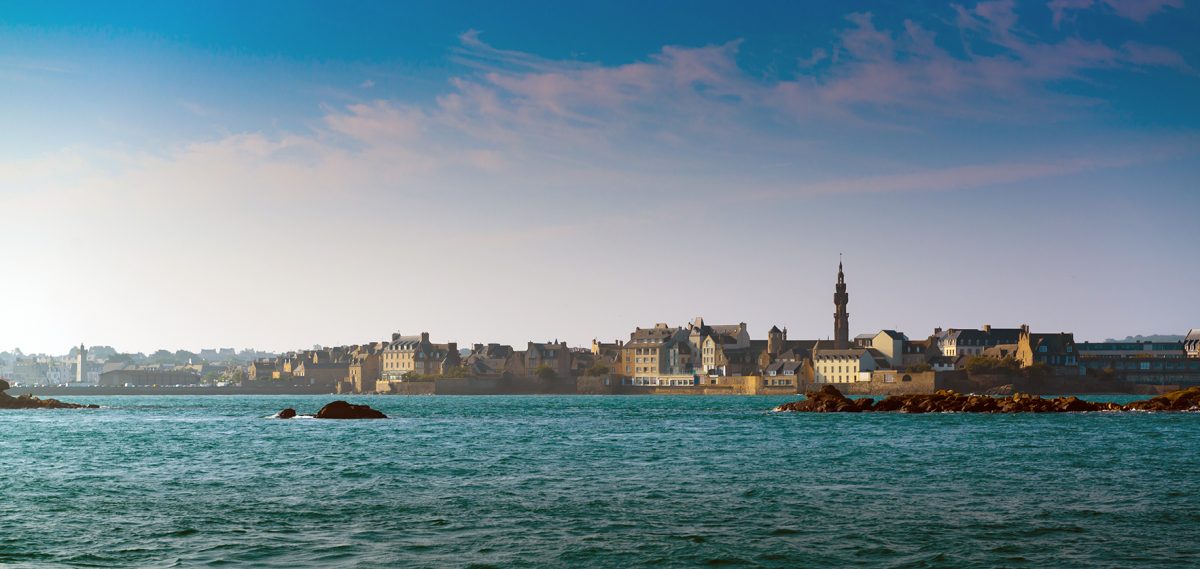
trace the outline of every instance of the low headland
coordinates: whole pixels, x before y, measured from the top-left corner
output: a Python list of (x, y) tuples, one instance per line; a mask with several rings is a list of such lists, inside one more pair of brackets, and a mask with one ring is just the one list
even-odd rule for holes
[(839, 412), (851, 413), (866, 412), (932, 413), (945, 412), (978, 413), (1011, 413), (1026, 412), (1039, 413), (1058, 412), (1137, 411), (1200, 411), (1200, 387), (1194, 387), (1123, 405), (1111, 402), (1097, 402), (1082, 400), (1074, 396), (1048, 398), (1016, 392), (1010, 397), (996, 397), (989, 395), (963, 395), (950, 390), (940, 390), (931, 394), (890, 395), (877, 403), (871, 398), (850, 399), (833, 386), (827, 385), (820, 389), (807, 392), (804, 400), (784, 404), (776, 407), (775, 411), (828, 413)]
[(64, 402), (56, 399), (42, 399), (26, 394), (17, 397), (13, 397), (4, 392), (11, 388), (7, 381), (0, 379), (0, 409), (68, 409), (91, 408), (97, 408), (100, 406), (92, 404), (87, 405)]

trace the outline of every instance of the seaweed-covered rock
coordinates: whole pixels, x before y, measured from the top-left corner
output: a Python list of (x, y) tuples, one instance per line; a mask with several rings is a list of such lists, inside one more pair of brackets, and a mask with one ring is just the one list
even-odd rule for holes
[(285, 408), (279, 412), (276, 416), (276, 418), (281, 419), (290, 419), (295, 417), (298, 413), (292, 408)]

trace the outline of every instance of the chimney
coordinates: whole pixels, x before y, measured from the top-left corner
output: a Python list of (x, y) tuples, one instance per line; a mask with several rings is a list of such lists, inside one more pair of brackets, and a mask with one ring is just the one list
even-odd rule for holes
[(398, 340), (401, 336), (402, 335), (398, 332), (394, 332), (391, 336), (391, 341), (394, 342), (398, 341)]
[(942, 328), (938, 327), (935, 327), (934, 331), (934, 335), (938, 335), (942, 333)]
[(1028, 324), (1022, 324), (1021, 327), (1022, 332), (1028, 334), (1030, 329)]
[(984, 332), (986, 332), (990, 333), (991, 329), (991, 328), (990, 324), (985, 324), (982, 329), (983, 329)]
[(422, 332), (420, 336), (421, 338), (421, 342), (424, 343), (428, 343), (429, 341), (429, 333), (427, 332)]
[(482, 348), (482, 344), (476, 343), (473, 348), (475, 352), (477, 352), (481, 351)]

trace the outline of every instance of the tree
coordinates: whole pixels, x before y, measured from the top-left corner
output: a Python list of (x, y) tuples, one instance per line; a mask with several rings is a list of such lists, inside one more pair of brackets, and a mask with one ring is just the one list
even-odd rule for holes
[(932, 366), (927, 363), (923, 362), (921, 363), (915, 364), (907, 367), (905, 370), (906, 373), (920, 373), (932, 371)]
[(602, 363), (597, 362), (590, 367), (586, 371), (586, 375), (593, 377), (603, 376), (609, 374), (611, 370), (608, 366)]
[(1046, 364), (1038, 362), (1040, 363), (1035, 363), (1023, 370), (1025, 376), (1031, 379), (1041, 379), (1053, 375), (1053, 371), (1051, 367)]
[(1001, 359), (982, 356), (976, 356), (971, 358), (966, 363), (965, 368), (969, 375), (1015, 375), (1020, 373), (1021, 364), (1013, 358), (1009, 357)]
[(118, 353), (111, 356), (107, 359), (107, 362), (112, 363), (132, 363), (133, 357), (129, 354), (122, 353)]
[(537, 378), (546, 381), (552, 380), (556, 378), (557, 374), (553, 368), (545, 364), (542, 364), (537, 367), (534, 374)]

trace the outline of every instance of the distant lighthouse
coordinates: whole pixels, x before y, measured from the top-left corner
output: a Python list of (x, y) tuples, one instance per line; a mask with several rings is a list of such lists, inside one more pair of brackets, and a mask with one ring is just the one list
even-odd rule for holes
[(87, 350), (83, 343), (81, 343), (78, 350), (77, 357), (76, 379), (76, 383), (84, 383), (86, 379), (86, 372)]

